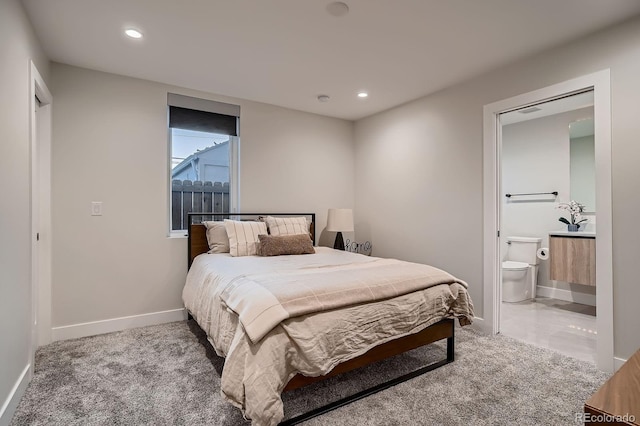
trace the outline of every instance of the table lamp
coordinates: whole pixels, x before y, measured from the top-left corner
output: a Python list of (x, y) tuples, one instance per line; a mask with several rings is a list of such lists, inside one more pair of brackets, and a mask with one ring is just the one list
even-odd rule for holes
[(345, 250), (344, 242), (342, 232), (354, 232), (353, 213), (351, 209), (329, 209), (328, 212), (327, 226), (326, 230), (330, 232), (337, 232), (333, 249)]

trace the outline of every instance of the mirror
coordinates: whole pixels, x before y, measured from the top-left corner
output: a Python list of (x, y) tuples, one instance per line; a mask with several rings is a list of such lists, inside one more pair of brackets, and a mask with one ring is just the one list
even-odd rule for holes
[(595, 213), (595, 151), (594, 122), (593, 118), (586, 118), (570, 123), (569, 127), (570, 143), (570, 196), (572, 200), (576, 200), (585, 205), (585, 212)]

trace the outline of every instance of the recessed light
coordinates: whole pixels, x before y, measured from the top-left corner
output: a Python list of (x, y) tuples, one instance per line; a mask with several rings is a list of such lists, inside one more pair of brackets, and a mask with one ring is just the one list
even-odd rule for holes
[(135, 39), (139, 39), (143, 36), (141, 32), (135, 29), (127, 29), (126, 31), (125, 29), (125, 34), (129, 37)]
[(317, 100), (320, 102), (328, 102), (330, 99), (331, 98), (327, 95), (322, 94), (317, 96)]
[(368, 93), (363, 91), (364, 92), (360, 92), (356, 95), (361, 98), (365, 98), (368, 97)]
[(335, 17), (339, 17), (347, 15), (349, 11), (349, 8), (347, 4), (343, 2), (331, 2), (333, 3), (329, 3), (326, 7), (327, 12), (331, 15)]

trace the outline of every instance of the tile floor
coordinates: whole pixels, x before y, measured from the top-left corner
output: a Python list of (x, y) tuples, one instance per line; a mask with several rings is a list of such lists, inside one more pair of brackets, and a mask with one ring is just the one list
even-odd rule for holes
[(596, 324), (595, 307), (548, 298), (539, 297), (534, 300), (514, 303), (501, 303), (501, 317), (500, 332), (507, 336), (539, 346), (548, 348), (578, 359), (596, 363)]

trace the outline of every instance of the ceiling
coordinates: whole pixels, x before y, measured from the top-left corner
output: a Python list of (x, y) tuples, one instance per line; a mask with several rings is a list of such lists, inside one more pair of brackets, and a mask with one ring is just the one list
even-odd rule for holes
[[(351, 120), (355, 120), (423, 96), (504, 64), (585, 35), (640, 14), (640, 0), (345, 0), (349, 8), (348, 15), (336, 17), (327, 12), (328, 0), (22, 0), (47, 55), (54, 61), (129, 76)], [(135, 27), (145, 35), (141, 40), (128, 39), (122, 32), (129, 27)], [(320, 94), (329, 95), (329, 102), (319, 102), (317, 98)], [(370, 97), (362, 99), (355, 95), (365, 89)]]

